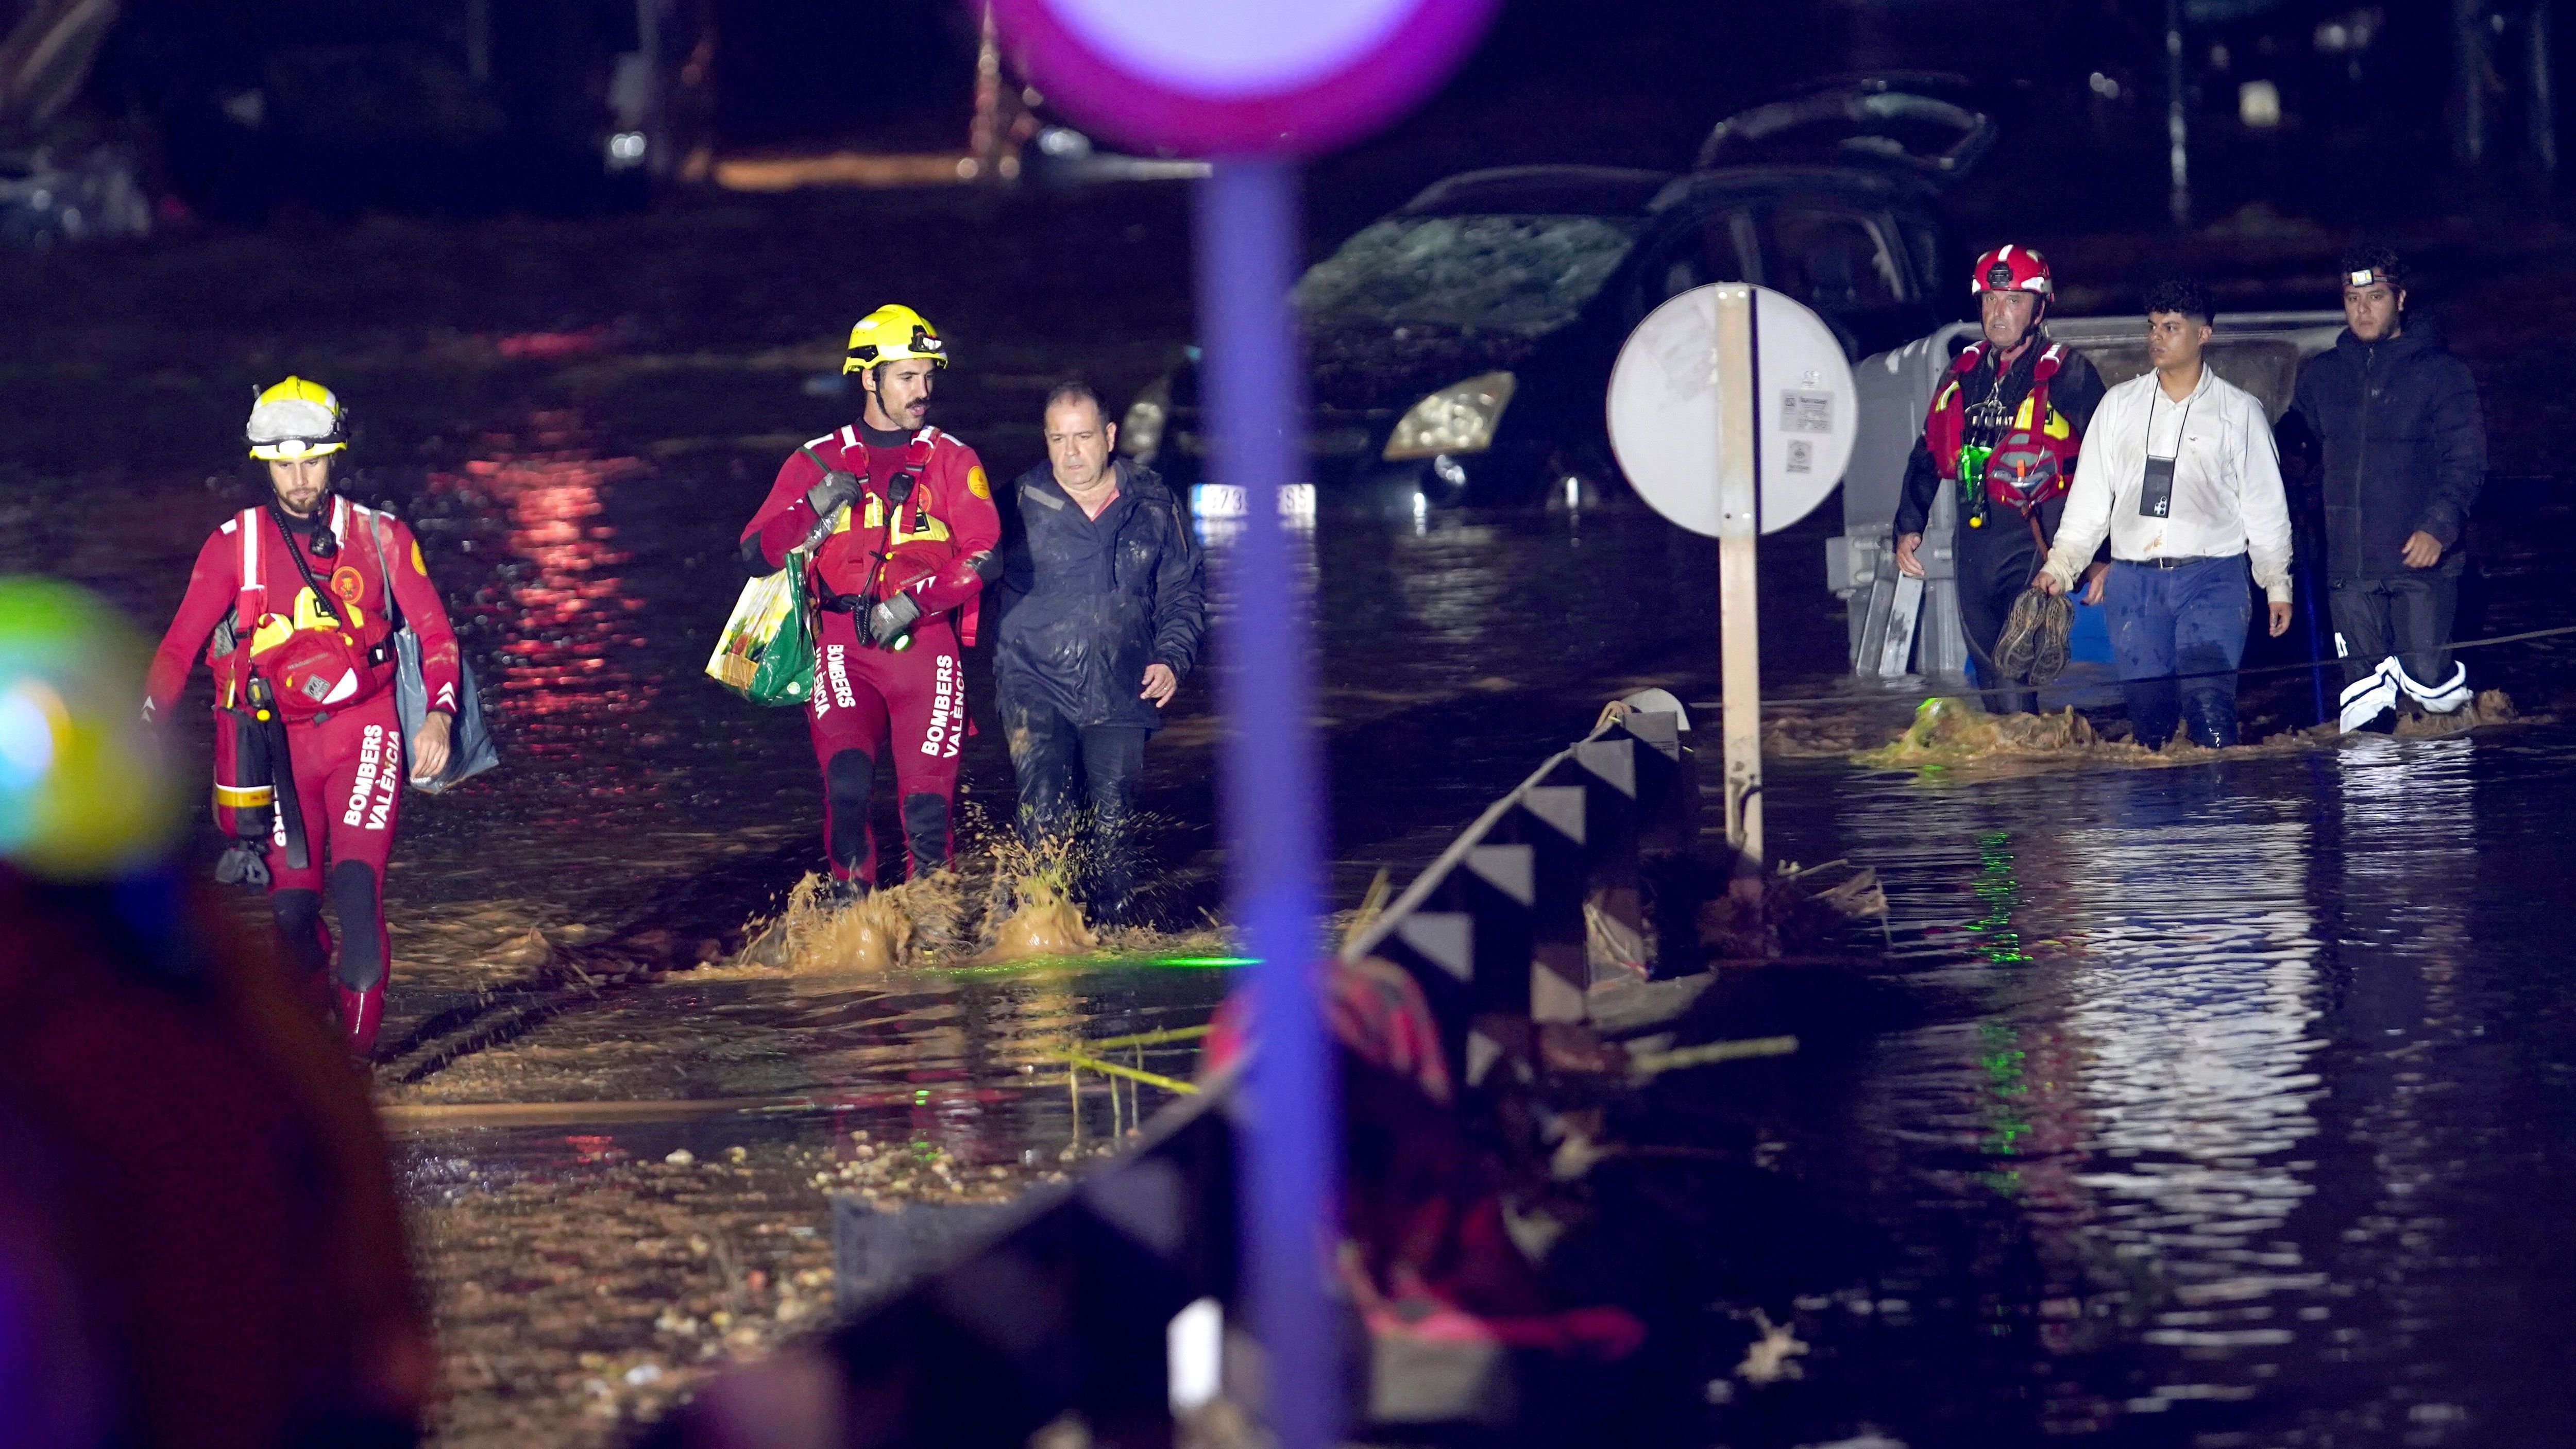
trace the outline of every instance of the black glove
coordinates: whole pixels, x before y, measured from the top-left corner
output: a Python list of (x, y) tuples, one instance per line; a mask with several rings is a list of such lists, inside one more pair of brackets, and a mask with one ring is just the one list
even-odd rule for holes
[(270, 882), (270, 874), (260, 847), (244, 842), (237, 842), (228, 848), (217, 862), (214, 878), (219, 885), (241, 884), (253, 888), (265, 888)]
[(891, 649), (923, 614), (916, 599), (908, 593), (898, 593), (867, 611), (861, 631), (866, 642)]

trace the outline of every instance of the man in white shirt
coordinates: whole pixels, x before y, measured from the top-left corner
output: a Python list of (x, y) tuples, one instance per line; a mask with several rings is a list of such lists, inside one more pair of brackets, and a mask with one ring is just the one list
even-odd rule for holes
[(2237, 744), (2236, 677), (2251, 619), (2248, 573), (2269, 600), (2269, 633), (2278, 637), (2291, 622), (2291, 527), (2268, 414), (2260, 400), (2216, 375), (2201, 360), (2215, 318), (2206, 292), (2195, 283), (2171, 280), (2150, 290), (2146, 302), (2150, 372), (2109, 389), (2095, 412), (2062, 523), (2036, 586), (2054, 594), (2069, 591), (2107, 533), (2113, 561), (2100, 586), (2136, 743), (2159, 749), (2184, 722), (2197, 742), (2216, 749)]

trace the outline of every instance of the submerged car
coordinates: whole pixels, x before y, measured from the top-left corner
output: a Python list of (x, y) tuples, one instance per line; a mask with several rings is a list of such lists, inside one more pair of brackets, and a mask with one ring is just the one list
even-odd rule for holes
[[(1686, 174), (1575, 166), (1518, 167), (1467, 173), (1441, 181), (1358, 233), (1304, 274), (1293, 294), (1311, 361), (1309, 443), (1314, 481), (1327, 497), (1355, 492), (1436, 506), (1585, 495), (1619, 476), (1607, 444), (1603, 397), (1616, 352), (1638, 322), (1668, 298), (1711, 281), (1753, 281), (1792, 295), (1821, 314), (1854, 359), (1921, 335), (1948, 318), (1945, 227), (1934, 204), (1945, 170), (1963, 169), (1951, 135), (1929, 165), (1908, 137), (1854, 146), (1871, 103), (1811, 98), (1786, 111), (1773, 106), (1728, 119), (1711, 138), (1702, 169)], [(1122, 426), (1120, 446), (1182, 486), (1202, 482), (1203, 446), (1194, 357), (1140, 394)], [(1918, 133), (1952, 113), (1982, 127), (1980, 115), (1911, 96), (1900, 118)], [(1820, 151), (1814, 134), (1838, 115), (1845, 121)]]

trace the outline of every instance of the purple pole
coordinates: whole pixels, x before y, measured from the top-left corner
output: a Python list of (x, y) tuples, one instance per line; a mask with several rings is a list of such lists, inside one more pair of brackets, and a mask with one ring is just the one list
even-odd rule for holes
[(1210, 414), (1215, 478), (1243, 487), (1247, 513), (1228, 562), (1233, 606), (1217, 691), (1233, 739), (1222, 753), (1221, 797), (1231, 863), (1231, 907), (1255, 966), (1252, 999), (1258, 1044), (1249, 1068), (1248, 1149), (1242, 1168), (1242, 1218), (1253, 1329), (1264, 1347), (1267, 1419), (1281, 1449), (1326, 1449), (1337, 1441), (1341, 1406), (1323, 1252), (1333, 1225), (1336, 1105), (1313, 976), (1322, 863), (1322, 773), (1312, 730), (1310, 628), (1277, 505), (1282, 486), (1296, 480), (1302, 466), (1302, 360), (1287, 304), (1299, 231), (1296, 167), (1281, 157), (1220, 160), (1196, 194), (1197, 299), (1205, 344), (1202, 391)]

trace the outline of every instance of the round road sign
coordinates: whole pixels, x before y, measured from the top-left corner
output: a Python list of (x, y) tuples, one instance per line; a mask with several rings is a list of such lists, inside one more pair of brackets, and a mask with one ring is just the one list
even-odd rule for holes
[(1848, 461), (1856, 431), (1856, 391), (1843, 349), (1821, 319), (1793, 298), (1766, 288), (1754, 287), (1754, 366), (1720, 377), (1716, 331), (1718, 283), (1681, 293), (1655, 309), (1624, 343), (1611, 376), (1607, 401), (1610, 440), (1621, 467), (1639, 494), (1669, 521), (1703, 535), (1718, 535), (1719, 389), (1753, 391), (1761, 531), (1785, 529), (1807, 515), (1834, 490)]
[(1016, 62), (1046, 94), (1079, 121), (1125, 144), (1181, 155), (1312, 154), (1360, 137), (1400, 115), (1445, 78), (1482, 30), (1496, 0), (1137, 0), (994, 0), (994, 15)]

